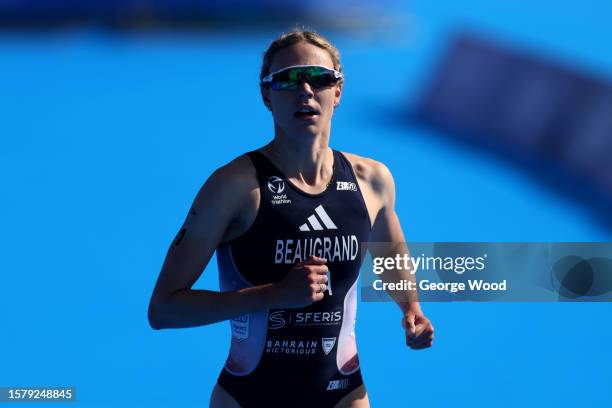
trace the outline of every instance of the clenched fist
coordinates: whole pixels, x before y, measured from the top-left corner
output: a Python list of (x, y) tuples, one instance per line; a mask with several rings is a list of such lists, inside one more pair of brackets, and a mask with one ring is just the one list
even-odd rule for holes
[(273, 303), (275, 308), (297, 308), (307, 306), (315, 302), (323, 299), (325, 290), (327, 290), (328, 276), (328, 268), (326, 265), (327, 259), (312, 255), (306, 260), (296, 264), (292, 267), (284, 278), (273, 284), (273, 288), (272, 293), (274, 297)]

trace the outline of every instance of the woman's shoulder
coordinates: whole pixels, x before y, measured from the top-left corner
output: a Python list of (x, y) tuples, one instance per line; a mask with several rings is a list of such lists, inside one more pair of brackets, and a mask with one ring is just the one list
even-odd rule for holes
[(217, 168), (213, 173), (213, 176), (225, 182), (228, 182), (234, 184), (238, 183), (239, 184), (251, 181), (256, 177), (255, 167), (246, 153), (238, 156)]
[(242, 154), (215, 169), (210, 175), (200, 190), (214, 196), (218, 200), (224, 201), (229, 200), (243, 200), (252, 195), (253, 195), (253, 190), (257, 189), (258, 185), (256, 171), (254, 165), (246, 154)]
[(381, 178), (383, 179), (389, 176), (390, 172), (386, 165), (382, 162), (371, 158), (362, 156), (355, 154), (342, 151), (341, 153), (345, 156), (352, 166), (357, 177), (365, 181), (371, 182)]

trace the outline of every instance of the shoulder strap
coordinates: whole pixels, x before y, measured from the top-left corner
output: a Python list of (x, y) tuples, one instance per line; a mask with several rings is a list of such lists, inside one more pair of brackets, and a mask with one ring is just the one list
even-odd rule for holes
[(345, 156), (341, 152), (337, 150), (333, 150), (334, 154), (335, 166), (335, 171), (337, 180), (342, 181), (348, 181), (356, 183), (356, 178), (351, 164)]
[(266, 184), (271, 176), (281, 176), (278, 169), (261, 153), (258, 151), (254, 150), (247, 153), (246, 154), (251, 160), (256, 170), (258, 180), (260, 184)]

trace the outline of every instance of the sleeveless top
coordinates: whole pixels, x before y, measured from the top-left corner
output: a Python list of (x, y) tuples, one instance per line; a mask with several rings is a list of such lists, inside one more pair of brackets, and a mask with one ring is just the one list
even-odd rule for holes
[(219, 378), (219, 384), (243, 406), (301, 406), (323, 401), (331, 406), (344, 395), (362, 384), (354, 332), (357, 300), (357, 282), (362, 256), (361, 242), (367, 242), (371, 229), (370, 218), (351, 164), (341, 152), (333, 150), (334, 161), (332, 178), (324, 192), (310, 195), (294, 186), (267, 157), (257, 151), (247, 153), (256, 170), (260, 193), (260, 205), (254, 222), (244, 234), (218, 246), (217, 253), (220, 287), (222, 291), (231, 291), (278, 281), (286, 275), (294, 264), (306, 260), (311, 253), (327, 259), (329, 287), (321, 300), (303, 308), (262, 310), (231, 319), (231, 347), (228, 358)]

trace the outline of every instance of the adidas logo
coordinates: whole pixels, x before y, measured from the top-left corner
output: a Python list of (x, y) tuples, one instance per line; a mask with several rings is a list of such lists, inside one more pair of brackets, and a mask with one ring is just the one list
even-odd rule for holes
[[(309, 231), (314, 230), (333, 229), (337, 229), (337, 226), (333, 222), (329, 216), (324, 209), (322, 205), (320, 205), (315, 208), (315, 213), (308, 217), (307, 222), (298, 227), (300, 231)], [(320, 224), (319, 219), (324, 224), (325, 228)], [(318, 219), (316, 215), (318, 215)]]

